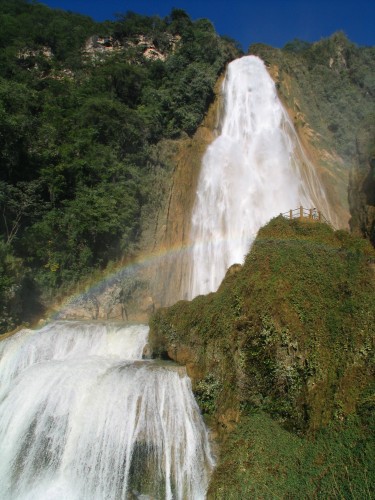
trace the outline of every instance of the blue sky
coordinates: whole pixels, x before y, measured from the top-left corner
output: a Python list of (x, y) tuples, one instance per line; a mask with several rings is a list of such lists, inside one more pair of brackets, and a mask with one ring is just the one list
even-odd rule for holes
[(64, 9), (89, 15), (98, 21), (113, 19), (116, 12), (124, 13), (129, 10), (142, 14), (165, 16), (169, 14), (172, 7), (183, 8), (193, 20), (204, 17), (211, 20), (219, 34), (230, 36), (240, 42), (246, 52), (250, 43), (261, 42), (280, 48), (287, 42), (295, 38), (299, 38), (308, 41), (316, 41), (338, 30), (344, 31), (351, 40), (359, 45), (374, 45), (375, 31), (375, 0), (369, 0), (179, 0), (42, 0), (43, 3), (51, 7)]

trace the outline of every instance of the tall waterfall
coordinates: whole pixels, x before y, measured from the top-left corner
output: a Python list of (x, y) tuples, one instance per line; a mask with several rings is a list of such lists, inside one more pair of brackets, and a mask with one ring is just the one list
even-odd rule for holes
[(324, 191), (311, 164), (304, 153), (292, 124), (277, 95), (274, 83), (261, 60), (254, 56), (247, 56), (230, 63), (223, 86), (224, 107), (220, 134), (209, 147), (204, 157), (192, 216), (191, 231), (192, 248), (189, 273), (188, 298), (216, 290), (230, 265), (237, 263), (242, 263), (259, 228), (273, 217), (302, 205), (308, 208), (318, 207), (328, 218), (332, 218)]
[(125, 327), (113, 324), (74, 322), (54, 322), (38, 331), (24, 330), (0, 343), (0, 484), (1, 498), (5, 500), (63, 500), (171, 499), (204, 499), (212, 463), (206, 430), (191, 390), (190, 381), (182, 367), (166, 365), (142, 359), (142, 352), (147, 341), (148, 327), (142, 325)]
[[(126, 326), (107, 323), (76, 322), (53, 322), (38, 331), (24, 330), (0, 342), (0, 493), (3, 500), (80, 500), (163, 499), (198, 500), (204, 498), (213, 464), (207, 433), (184, 368), (141, 358), (147, 341), (148, 326)], [(242, 262), (258, 229), (272, 217), (297, 206), (318, 207), (331, 219), (324, 192), (301, 146), (291, 123), (277, 96), (274, 84), (260, 59), (250, 56), (234, 61), (229, 65), (223, 88), (224, 106), (220, 134), (207, 150), (202, 167), (192, 219), (191, 233), (192, 249), (186, 290), (190, 298), (216, 289), (230, 264)]]

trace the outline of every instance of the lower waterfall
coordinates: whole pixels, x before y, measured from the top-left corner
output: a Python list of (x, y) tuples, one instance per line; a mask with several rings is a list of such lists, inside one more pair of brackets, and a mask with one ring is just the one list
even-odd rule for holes
[(113, 323), (76, 322), (53, 322), (38, 331), (23, 330), (0, 343), (0, 482), (1, 498), (5, 500), (47, 500), (187, 499), (204, 499), (210, 473), (214, 464), (209, 445), (207, 432), (191, 389), (191, 382), (182, 366), (141, 359), (147, 341), (148, 327), (143, 325), (123, 326)]

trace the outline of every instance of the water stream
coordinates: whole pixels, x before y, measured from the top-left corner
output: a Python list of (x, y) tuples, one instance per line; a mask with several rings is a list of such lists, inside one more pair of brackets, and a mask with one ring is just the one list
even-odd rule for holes
[(192, 218), (190, 239), (192, 246), (186, 290), (188, 299), (216, 290), (223, 278), (227, 269), (234, 263), (242, 263), (258, 230), (273, 217), (301, 205), (307, 208), (319, 208), (328, 219), (333, 217), (322, 186), (312, 165), (305, 154), (292, 124), (277, 95), (275, 85), (262, 60), (255, 56), (246, 56), (229, 63), (223, 87), (224, 108), (222, 112), (219, 135), (209, 147), (204, 155)]
[(24, 330), (0, 343), (0, 485), (2, 499), (49, 500), (172, 499), (204, 499), (213, 463), (207, 433), (184, 368), (142, 359), (142, 353), (147, 341), (148, 327), (143, 325), (125, 326), (107, 323), (55, 322), (38, 331)]

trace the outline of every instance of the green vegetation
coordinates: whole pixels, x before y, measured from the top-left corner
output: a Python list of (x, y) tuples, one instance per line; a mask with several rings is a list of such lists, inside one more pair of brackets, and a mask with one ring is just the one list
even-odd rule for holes
[(358, 232), (370, 240), (375, 247), (375, 113), (370, 115), (362, 122), (357, 135), (357, 164), (352, 173), (350, 181), (349, 200), (352, 216), (350, 223), (352, 231)]
[[(373, 417), (370, 412), (366, 415), (351, 417), (339, 426), (333, 425), (316, 433), (313, 438), (301, 438), (283, 429), (266, 414), (256, 412), (243, 418), (237, 428), (230, 434), (222, 445), (219, 464), (214, 473), (208, 494), (208, 499), (233, 500), (251, 498), (279, 499), (284, 498), (353, 498), (373, 499), (375, 474), (373, 455), (375, 449)], [(374, 413), (374, 399), (370, 405)]]
[[(259, 56), (269, 65), (277, 65), (279, 70), (278, 83), (278, 91), (290, 108), (296, 112), (302, 111), (314, 131), (318, 133), (315, 139), (319, 147), (334, 149), (349, 165), (354, 163), (357, 152), (356, 147), (357, 134), (361, 123), (374, 112), (375, 84), (375, 47), (359, 47), (349, 41), (342, 31), (313, 44), (297, 40), (289, 43), (282, 49), (277, 49), (261, 44), (250, 45), (249, 51)], [(296, 126), (304, 124), (296, 122)]]
[(220, 461), (211, 486), (211, 498), (292, 498), (299, 490), (303, 497), (345, 496), (353, 488), (353, 497), (371, 498), (369, 493), (374, 483), (374, 472), (369, 462), (374, 450), (373, 437), (367, 441), (367, 433), (374, 431), (370, 415), (374, 402), (371, 387), (374, 363), (375, 305), (373, 262), (374, 251), (368, 242), (342, 231), (334, 231), (326, 224), (285, 220), (280, 216), (262, 228), (243, 266), (232, 266), (216, 293), (198, 297), (190, 302), (182, 301), (169, 308), (157, 311), (151, 321), (151, 343), (156, 357), (166, 352), (175, 360), (183, 359), (193, 380), (193, 387), (202, 410), (223, 440)]
[[(166, 19), (141, 16), (130, 12), (121, 16), (114, 22), (97, 23), (86, 17), (48, 8), (40, 4), (23, 0), (0, 0), (0, 203), (1, 267), (0, 307), (3, 312), (0, 333), (25, 319), (23, 296), (29, 296), (29, 284), (42, 304), (67, 291), (92, 272), (123, 256), (127, 258), (137, 249), (142, 229), (157, 212), (174, 164), (157, 154), (160, 144), (192, 134), (202, 120), (213, 95), (214, 84), (228, 61), (239, 54), (235, 44), (218, 36), (209, 20), (201, 19), (193, 22), (184, 11), (175, 8)], [(150, 44), (161, 56), (156, 60), (145, 57), (144, 52)], [(104, 41), (101, 45), (95, 42), (99, 35)], [(12, 307), (13, 296), (19, 307)]]

